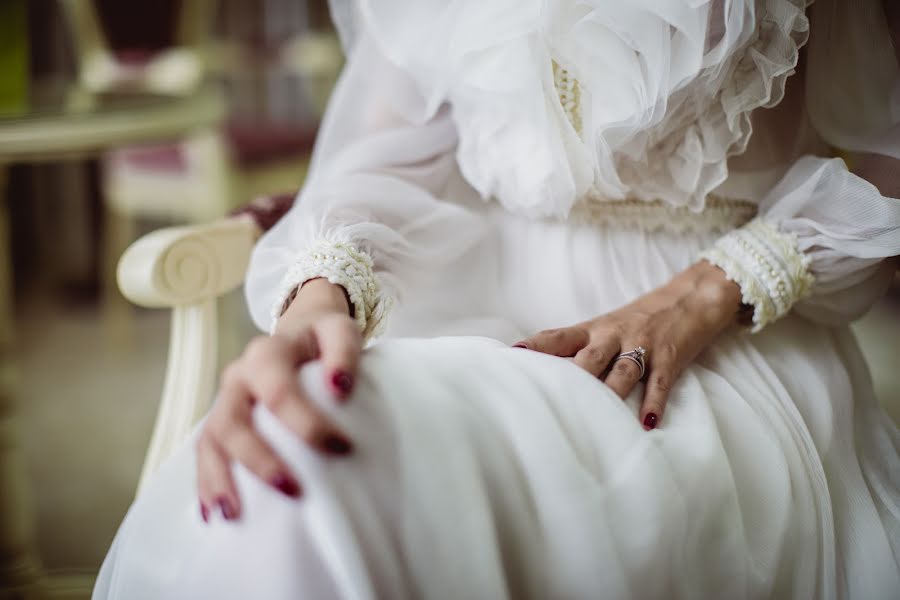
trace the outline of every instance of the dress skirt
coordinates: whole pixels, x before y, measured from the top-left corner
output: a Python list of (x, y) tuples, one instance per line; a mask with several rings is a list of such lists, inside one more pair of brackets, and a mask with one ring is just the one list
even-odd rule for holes
[(858, 345), (847, 327), (826, 327), (792, 315), (755, 334), (734, 330), (709, 347), (676, 381), (659, 428), (645, 432), (637, 419), (642, 384), (623, 402), (602, 382), (565, 359), (508, 345), (541, 329), (570, 325), (614, 309), (659, 286), (690, 264), (721, 232), (659, 230), (531, 220), (486, 207), (484, 240), (397, 305), (387, 336), (364, 351), (355, 389), (348, 403), (338, 403), (326, 388), (318, 362), (303, 367), (299, 381), (313, 399), (355, 442), (351, 457), (325, 457), (309, 449), (263, 408), (256, 408), (256, 425), (302, 481), (304, 498), (290, 500), (236, 465), (234, 469), (244, 514), (232, 523), (214, 515), (206, 526), (198, 511), (193, 438), (165, 463), (130, 509), (105, 560), (94, 593), (94, 599), (501, 598), (900, 598), (900, 432), (878, 406)]

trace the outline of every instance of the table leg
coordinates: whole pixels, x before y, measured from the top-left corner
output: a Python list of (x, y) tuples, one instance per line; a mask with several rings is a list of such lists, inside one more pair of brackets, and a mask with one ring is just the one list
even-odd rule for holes
[(0, 165), (0, 599), (13, 598), (38, 598), (42, 596), (42, 569), (37, 555), (34, 537), (34, 517), (29, 483), (21, 450), (20, 438), (21, 434), (15, 402), (14, 331), (11, 256), (4, 166)]

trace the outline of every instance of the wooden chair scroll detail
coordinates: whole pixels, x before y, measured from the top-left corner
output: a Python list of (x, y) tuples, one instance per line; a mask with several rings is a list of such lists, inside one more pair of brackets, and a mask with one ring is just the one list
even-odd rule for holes
[(119, 261), (117, 273), (118, 285), (124, 296), (139, 306), (172, 309), (171, 329), (165, 379), (161, 401), (149, 448), (140, 476), (138, 492), (166, 458), (185, 440), (200, 417), (208, 410), (214, 391), (218, 341), (216, 302), (218, 298), (242, 284), (254, 244), (260, 235), (276, 223), (293, 204), (293, 195), (261, 198), (224, 219), (209, 224), (161, 229), (144, 236), (129, 247)]

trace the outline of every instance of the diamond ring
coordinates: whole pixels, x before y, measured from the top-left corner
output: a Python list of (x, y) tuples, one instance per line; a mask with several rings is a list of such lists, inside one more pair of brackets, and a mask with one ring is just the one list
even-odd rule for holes
[(644, 378), (645, 370), (644, 355), (646, 354), (646, 350), (641, 346), (639, 346), (630, 351), (619, 354), (613, 361), (613, 363), (621, 359), (626, 359), (632, 361), (639, 367), (640, 371), (639, 379)]

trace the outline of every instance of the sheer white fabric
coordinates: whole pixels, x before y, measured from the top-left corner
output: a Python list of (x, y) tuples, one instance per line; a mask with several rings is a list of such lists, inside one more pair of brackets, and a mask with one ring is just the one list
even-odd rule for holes
[[(291, 266), (308, 259), (312, 244), (345, 244), (370, 257), (383, 299), (397, 297), (384, 339), (365, 350), (357, 389), (347, 405), (332, 402), (317, 362), (301, 373), (302, 386), (358, 442), (356, 457), (329, 461), (309, 451), (260, 408), (259, 429), (305, 482), (306, 501), (292, 502), (235, 468), (248, 515), (238, 523), (201, 526), (196, 508), (192, 448), (185, 445), (132, 507), (99, 576), (95, 598), (297, 597), (484, 598), (608, 597), (619, 598), (891, 598), (900, 585), (900, 433), (877, 406), (862, 358), (845, 324), (876, 300), (891, 272), (883, 257), (900, 254), (900, 203), (846, 170), (841, 160), (825, 158), (826, 144), (845, 141), (855, 149), (888, 153), (896, 112), (877, 110), (850, 122), (832, 112), (889, 90), (891, 49), (882, 36), (860, 37), (866, 27), (884, 27), (878, 3), (820, 0), (810, 13), (802, 0), (478, 1), (332, 0), (350, 59), (325, 117), (307, 184), (291, 212), (260, 242), (251, 264), (246, 293), (255, 322), (265, 328)], [(503, 346), (540, 329), (564, 326), (613, 310), (668, 281), (721, 239), (719, 226), (671, 229), (615, 219), (582, 220), (568, 216), (624, 199), (701, 212), (710, 193), (755, 204), (759, 217), (791, 241), (813, 280), (808, 296), (756, 335), (730, 331), (679, 377), (659, 428), (645, 433), (636, 419), (642, 384), (624, 404), (603, 383), (559, 358)], [(553, 77), (554, 61), (579, 80), (581, 132), (573, 126)], [(876, 61), (880, 76), (873, 82), (858, 77), (859, 60)], [(832, 64), (829, 39), (858, 45)], [(797, 53), (809, 34), (805, 72)]]
[(269, 231), (255, 252), (246, 284), (252, 317), (260, 327), (268, 328), (272, 310), (285, 288), (283, 280), (288, 266), (296, 263), (313, 242), (328, 241), (339, 244), (351, 244), (372, 257), (383, 295), (402, 298), (402, 292), (426, 288), (429, 279), (473, 245), (484, 233), (484, 223), (465, 206), (465, 196), (455, 195), (452, 202), (440, 195), (455, 167), (453, 155), (457, 138), (449, 112), (446, 108), (425, 122), (416, 122), (412, 116), (421, 113), (421, 101), (407, 78), (383, 58), (370, 39), (361, 40), (336, 89), (323, 123), (307, 182), (292, 210)]
[[(525, 216), (566, 216), (577, 203), (633, 198), (702, 210), (709, 192), (760, 203), (760, 214), (798, 238), (800, 248), (811, 253), (810, 269), (818, 283), (802, 311), (829, 324), (860, 315), (886, 287), (890, 270), (877, 259), (900, 253), (900, 230), (894, 226), (898, 204), (833, 161), (808, 156), (791, 171), (792, 162), (824, 149), (819, 132), (830, 142), (873, 153), (900, 147), (900, 139), (890, 133), (900, 112), (891, 108), (900, 80), (884, 14), (878, 2), (868, 0), (852, 10), (837, 0), (823, 0), (816, 4), (804, 81), (793, 81), (788, 98), (775, 111), (752, 111), (780, 103), (810, 27), (803, 0), (621, 3), (518, 2), (484, 7), (475, 2), (334, 2), (346, 48), (357, 51), (327, 118), (315, 162), (329, 162), (327, 181), (305, 186), (298, 214), (284, 221), (260, 246), (248, 286), (250, 305), (261, 327), (271, 310), (277, 276), (315, 234), (353, 240), (372, 253), (390, 296), (403, 287), (419, 289), (425, 282), (400, 272), (415, 262), (434, 272), (476, 241), (479, 227), (457, 211), (457, 205), (474, 206), (474, 193)], [(553, 61), (565, 66), (581, 83), (584, 133), (579, 139), (563, 109), (553, 79)], [(415, 196), (418, 211), (439, 210), (455, 214), (430, 220), (436, 226), (379, 247), (398, 232), (398, 223), (423, 223), (407, 205)], [(464, 181), (452, 204), (436, 198), (457, 168)], [(416, 195), (378, 188), (407, 186), (419, 185)], [(872, 121), (864, 127), (846, 116), (859, 114)], [(866, 225), (874, 220), (887, 224), (876, 232)], [(361, 181), (378, 176), (378, 184), (371, 187)], [(827, 224), (842, 223), (840, 235)]]

